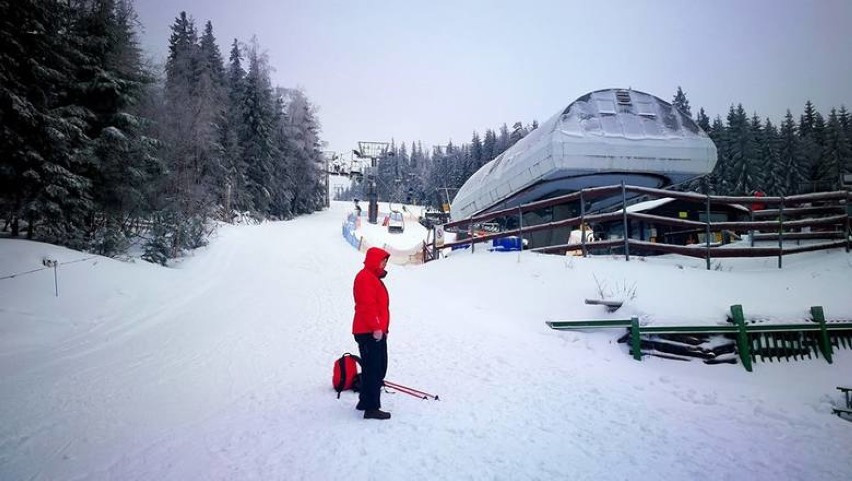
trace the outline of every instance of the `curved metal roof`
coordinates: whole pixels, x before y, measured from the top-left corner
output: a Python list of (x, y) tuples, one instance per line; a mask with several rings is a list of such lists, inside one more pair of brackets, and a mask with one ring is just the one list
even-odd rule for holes
[(613, 183), (614, 179), (623, 178), (629, 183), (658, 187), (679, 183), (711, 172), (716, 163), (716, 148), (712, 141), (693, 120), (668, 103), (652, 95), (635, 90), (607, 89), (588, 93), (577, 99), (503, 153), (477, 171), (461, 188), (453, 201), (452, 219), (461, 219), (489, 209), (507, 207), (547, 197), (557, 192)]

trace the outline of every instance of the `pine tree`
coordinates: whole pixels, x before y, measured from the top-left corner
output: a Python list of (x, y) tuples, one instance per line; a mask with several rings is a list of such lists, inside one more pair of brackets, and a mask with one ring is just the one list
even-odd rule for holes
[(828, 122), (825, 129), (825, 145), (823, 151), (823, 156), (824, 162), (822, 165), (823, 170), (819, 174), (819, 178), (824, 181), (825, 188), (833, 190), (842, 188), (842, 178), (847, 166), (852, 158), (852, 148), (850, 148), (850, 143), (843, 129), (836, 109), (832, 109), (830, 113)]
[(750, 194), (760, 185), (760, 173), (756, 164), (756, 156), (757, 148), (754, 138), (754, 131), (760, 126), (752, 126), (741, 104), (735, 110), (732, 108), (728, 116), (728, 150), (730, 166), (730, 175), (728, 179), (731, 194), (739, 195)]
[(245, 79), (240, 140), (243, 158), (246, 168), (247, 191), (252, 203), (252, 210), (262, 215), (266, 214), (269, 210), (271, 195), (268, 184), (271, 178), (275, 146), (273, 138), (274, 105), (266, 60), (258, 51), (259, 47), (254, 38), (248, 50), (249, 69)]
[(24, 0), (12, 2), (0, 2), (0, 135), (0, 203), (9, 215), (6, 221), (14, 237), (20, 233), (22, 220), (26, 222), (27, 236), (32, 239), (40, 225), (42, 239), (75, 247), (83, 247), (84, 241), (81, 237), (85, 220), (92, 210), (90, 179), (83, 174), (89, 169), (88, 160), (81, 153), (90, 143), (84, 131), (91, 113), (86, 108), (73, 104), (76, 99), (71, 92), (81, 74), (81, 67), (90, 63), (81, 47), (83, 41), (74, 29), (76, 12), (69, 3)]
[(816, 118), (816, 111), (811, 101), (807, 99), (805, 106), (804, 112), (800, 119), (799, 128), (799, 134), (803, 137), (807, 137), (811, 134), (815, 124)]
[[(842, 131), (849, 143), (852, 144), (852, 122), (850, 122), (850, 115), (845, 106), (842, 105), (838, 113), (838, 119)], [(852, 158), (847, 158), (844, 167), (844, 173), (848, 174), (852, 174)]]
[(710, 132), (711, 126), (709, 118), (702, 107), (699, 110), (696, 120), (697, 125), (705, 132), (708, 133)]
[(299, 173), (296, 165), (297, 147), (293, 139), (294, 134), (288, 114), (284, 99), (286, 92), (282, 89), (278, 89), (275, 94), (274, 141), (276, 145), (275, 156), (272, 160), (272, 168), (270, 214), (276, 218), (281, 219), (288, 219), (294, 216), (294, 200), (297, 195), (297, 189), (295, 176)]
[(798, 130), (790, 110), (787, 110), (784, 121), (781, 125), (780, 132), (779, 169), (782, 174), (778, 187), (779, 191), (777, 193), (780, 195), (793, 195), (801, 192), (806, 176), (807, 167), (801, 154), (800, 138), (798, 135)]
[(840, 124), (841, 128), (848, 139), (852, 140), (852, 122), (850, 122), (850, 115), (845, 106), (841, 106), (838, 112), (838, 120)]
[(197, 52), (198, 56), (196, 66), (197, 84), (194, 97), (195, 102), (196, 124), (195, 140), (197, 145), (196, 152), (198, 168), (196, 181), (205, 192), (205, 199), (223, 200), (225, 193), (226, 166), (224, 156), (224, 147), (221, 128), (224, 124), (227, 113), (225, 109), (227, 94), (223, 60), (214, 36), (212, 23), (208, 20), (200, 40)]
[(146, 71), (134, 32), (135, 14), (129, 1), (93, 0), (88, 8), (81, 9), (75, 28), (83, 41), (82, 47), (90, 63), (81, 67), (81, 82), (77, 83), (76, 93), (79, 104), (84, 105), (92, 112), (85, 133), (92, 141), (84, 153), (90, 160), (90, 168), (86, 176), (92, 179), (95, 210), (89, 220), (88, 233), (94, 243), (93, 248), (100, 254), (111, 255), (123, 252), (129, 241), (128, 236), (135, 234), (128, 228), (133, 220), (145, 217), (151, 213), (150, 194), (145, 187), (162, 173), (162, 167), (155, 153), (156, 141), (146, 135), (145, 130), (150, 121), (139, 113), (143, 96), (151, 94), (147, 87), (154, 81), (151, 74)]
[(292, 209), (295, 214), (303, 214), (310, 213), (323, 208), (325, 194), (321, 168), (321, 155), (319, 139), (319, 127), (315, 109), (301, 90), (287, 90), (288, 96), (287, 109), (293, 147), (291, 164), (294, 171), (293, 184), (294, 188), (293, 205)]
[(484, 153), (483, 145), (479, 135), (475, 130), (474, 130), (471, 142), (471, 156), (474, 168), (473, 172), (479, 169), (484, 163), (483, 157)]
[[(707, 182), (708, 194), (722, 195), (729, 194), (731, 191), (730, 181), (732, 166), (732, 156), (729, 135), (729, 129), (724, 125), (720, 116), (717, 116), (714, 120), (711, 130), (711, 138), (717, 147), (718, 159), (716, 165)], [(728, 116), (734, 111), (732, 105)]]
[(223, 125), (220, 129), (220, 141), (223, 151), (223, 167), (225, 172), (224, 189), (222, 204), (224, 208), (226, 220), (230, 220), (232, 211), (236, 210), (242, 212), (249, 211), (252, 207), (252, 201), (248, 194), (246, 174), (247, 168), (243, 158), (242, 147), (240, 141), (240, 134), (244, 113), (245, 79), (246, 73), (242, 66), (242, 55), (238, 41), (235, 39), (232, 44), (227, 72), (227, 91), (226, 112)]
[(483, 164), (489, 162), (495, 158), (499, 153), (497, 143), (497, 139), (496, 135), (494, 131), (490, 129), (486, 129), (486, 130), (483, 142), (483, 155), (482, 153)]
[(765, 125), (762, 131), (762, 135), (758, 143), (760, 147), (760, 160), (759, 164), (764, 174), (762, 191), (769, 195), (781, 195), (784, 188), (784, 175), (780, 152), (780, 142), (778, 130), (767, 117)]
[(193, 21), (187, 17), (186, 12), (181, 12), (171, 27), (172, 32), (169, 43), (169, 54), (165, 67), (166, 72), (164, 91), (165, 108), (161, 123), (165, 126), (162, 133), (165, 144), (164, 155), (169, 167), (169, 179), (164, 188), (164, 195), (160, 200), (159, 209), (169, 209), (182, 214), (168, 218), (177, 218), (179, 223), (185, 216), (193, 215), (204, 204), (195, 188), (198, 183), (199, 164), (197, 156), (197, 145), (195, 133), (200, 123), (194, 112), (198, 75), (197, 63), (199, 59), (196, 30)]
[(673, 99), (672, 105), (679, 109), (682, 113), (691, 118), (691, 109), (689, 103), (685, 94), (682, 90), (680, 86), (677, 86), (677, 91)]
[(523, 126), (522, 122), (518, 121), (513, 124), (513, 129), (509, 137), (509, 147), (513, 146), (516, 143), (528, 134), (528, 130)]
[(495, 157), (501, 154), (509, 148), (510, 144), (510, 135), (507, 124), (503, 123), (500, 127), (495, 148)]
[(750, 130), (753, 149), (750, 163), (752, 168), (752, 184), (748, 186), (744, 192), (749, 193), (756, 191), (766, 192), (766, 176), (770, 167), (770, 163), (774, 160), (770, 153), (775, 147), (767, 142), (767, 135), (760, 118), (755, 111), (748, 125)]

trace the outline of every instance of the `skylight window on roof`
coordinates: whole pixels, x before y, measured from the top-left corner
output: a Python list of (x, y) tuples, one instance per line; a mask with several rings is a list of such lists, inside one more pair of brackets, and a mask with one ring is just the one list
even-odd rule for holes
[(648, 117), (656, 117), (656, 112), (654, 108), (652, 103), (648, 102), (638, 102), (636, 105), (637, 113), (638, 115)]
[(616, 113), (615, 104), (612, 100), (608, 99), (596, 99), (596, 105), (599, 113), (602, 114), (614, 115)]

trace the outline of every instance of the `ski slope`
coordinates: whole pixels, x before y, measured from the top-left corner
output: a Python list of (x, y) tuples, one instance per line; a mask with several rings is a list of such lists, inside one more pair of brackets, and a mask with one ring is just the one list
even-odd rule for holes
[[(777, 270), (775, 259), (726, 260), (707, 272), (701, 260), (679, 258), (570, 258), (523, 253), (456, 252), (449, 258), (419, 266), (390, 266), (386, 281), (391, 299), (388, 379), (439, 395), (440, 401), (423, 401), (400, 393), (383, 395), (383, 405), (394, 417), (385, 422), (363, 420), (354, 408), (357, 395), (346, 391), (338, 401), (330, 385), (332, 363), (342, 352), (358, 350), (351, 336), (352, 281), (364, 258), (341, 237), (340, 225), (353, 204), (335, 201), (329, 210), (290, 221), (220, 228), (212, 243), (170, 269), (141, 262), (123, 262), (29, 241), (0, 239), (0, 277), (39, 268), (45, 255), (67, 263), (58, 268), (59, 296), (55, 297), (53, 272), (49, 269), (0, 281), (0, 480), (157, 480), (512, 479), (847, 479), (852, 470), (852, 424), (831, 415), (831, 407), (843, 401), (835, 386), (852, 383), (852, 351), (838, 350), (834, 362), (756, 363), (753, 374), (736, 365), (711, 366), (652, 358), (634, 362), (614, 331), (558, 332), (546, 328), (544, 320), (638, 316), (647, 324), (723, 322), (730, 304), (742, 303), (746, 314), (770, 321), (803, 319), (811, 305), (824, 305), (828, 317), (852, 319), (852, 256), (840, 250), (785, 257), (785, 269)], [(603, 292), (629, 299), (616, 314), (582, 302)]]

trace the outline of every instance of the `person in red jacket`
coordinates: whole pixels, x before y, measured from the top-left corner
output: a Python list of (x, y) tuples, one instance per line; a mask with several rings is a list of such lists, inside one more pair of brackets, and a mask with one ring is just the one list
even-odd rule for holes
[(364, 419), (389, 419), (391, 414), (381, 410), (380, 394), (387, 368), (387, 337), (390, 317), (388, 292), (382, 280), (387, 274), (385, 268), (390, 254), (383, 249), (372, 247), (366, 252), (364, 267), (355, 277), (353, 289), (355, 308), (352, 331), (359, 348), (362, 365), (361, 384), (358, 403), (355, 409), (364, 410)]

